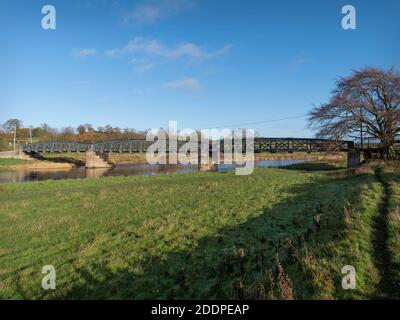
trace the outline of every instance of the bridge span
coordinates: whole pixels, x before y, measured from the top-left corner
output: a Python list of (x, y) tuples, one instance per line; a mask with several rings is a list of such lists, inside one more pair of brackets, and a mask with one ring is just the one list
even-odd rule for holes
[[(26, 153), (73, 153), (86, 152), (90, 150), (101, 153), (144, 153), (155, 142), (143, 140), (120, 140), (116, 141), (108, 141), (96, 143), (66, 142), (53, 141), (28, 144), (22, 146), (22, 151)], [(354, 149), (354, 141), (339, 141), (320, 139), (298, 138), (254, 138), (254, 150), (256, 153), (261, 152), (269, 152), (273, 153), (282, 152), (313, 152), (336, 151), (346, 151)], [(186, 143), (188, 141), (178, 141), (178, 149)], [(222, 153), (224, 149), (224, 140), (219, 140)], [(246, 140), (243, 140), (242, 145), (245, 150), (246, 147)]]
[[(55, 153), (84, 153), (91, 154), (93, 159), (96, 155), (107, 162), (107, 155), (111, 153), (145, 153), (155, 141), (137, 140), (121, 140), (117, 141), (107, 141), (96, 143), (68, 142), (53, 141), (28, 144), (22, 146), (22, 151), (26, 154)], [(273, 153), (286, 152), (290, 153), (297, 152), (317, 152), (340, 151), (348, 153), (348, 166), (352, 167), (359, 165), (359, 153), (355, 148), (353, 141), (332, 140), (305, 138), (254, 138), (254, 153), (266, 152)], [(177, 146), (177, 151), (189, 141), (178, 141)], [(219, 141), (221, 153), (224, 149), (224, 140)], [(246, 149), (246, 140), (242, 140), (243, 153)], [(169, 147), (167, 139), (166, 144), (167, 152)], [(212, 144), (210, 141), (210, 150), (212, 150)]]

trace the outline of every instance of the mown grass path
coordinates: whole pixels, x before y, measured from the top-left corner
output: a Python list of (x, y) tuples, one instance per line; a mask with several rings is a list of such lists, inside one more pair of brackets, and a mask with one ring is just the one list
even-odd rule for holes
[(390, 189), (390, 185), (383, 177), (383, 168), (379, 167), (375, 171), (376, 179), (382, 184), (383, 190), (378, 212), (374, 220), (374, 250), (375, 264), (379, 271), (380, 279), (377, 289), (377, 294), (376, 298), (381, 299), (388, 298), (391, 285), (390, 272), (390, 264), (391, 260), (390, 253), (388, 249), (388, 219), (389, 211)]

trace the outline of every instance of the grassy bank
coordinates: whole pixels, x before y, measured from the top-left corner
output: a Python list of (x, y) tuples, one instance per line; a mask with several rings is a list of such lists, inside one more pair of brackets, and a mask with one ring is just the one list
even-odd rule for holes
[[(0, 186), (0, 298), (206, 298), (317, 299), (368, 298), (374, 295), (378, 277), (372, 255), (373, 219), (382, 187), (372, 174), (350, 174), (345, 170), (315, 171), (308, 165), (307, 171), (299, 168), (279, 169), (257, 169), (253, 175), (244, 177), (236, 176), (232, 173), (200, 173), (144, 177), (122, 177), (93, 180), (51, 181)], [(41, 290), (42, 269), (43, 265), (53, 265), (57, 272), (57, 289), (53, 291)], [(343, 265), (353, 265), (357, 271), (357, 290), (343, 290), (341, 286)]]
[(27, 160), (11, 159), (1, 159), (0, 157), (0, 167), (12, 166), (25, 164), (29, 162)]
[(347, 152), (314, 152), (310, 153), (304, 152), (296, 152), (292, 153), (255, 153), (255, 160), (300, 160), (315, 161), (338, 162), (343, 162), (347, 161)]
[[(292, 153), (255, 153), (255, 160), (299, 160), (318, 161), (341, 162), (345, 162), (347, 159), (347, 153), (341, 152), (315, 152), (311, 153), (301, 152), (296, 152)], [(125, 154), (111, 153), (110, 156), (110, 161), (115, 164), (119, 164), (128, 163), (138, 164), (147, 163), (146, 154)], [(69, 161), (74, 160), (82, 162), (86, 161), (85, 160), (85, 153), (72, 153), (54, 154), (46, 153), (42, 156), (47, 159), (65, 159)]]
[(41, 161), (35, 160), (30, 160), (8, 159), (0, 159), (0, 171), (8, 171), (41, 170), (49, 170), (54, 169), (67, 170), (72, 168), (73, 166), (72, 164), (64, 162)]

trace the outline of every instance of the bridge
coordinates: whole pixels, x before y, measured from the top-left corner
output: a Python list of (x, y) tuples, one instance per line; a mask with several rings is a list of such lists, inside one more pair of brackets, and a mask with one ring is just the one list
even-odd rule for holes
[[(101, 166), (102, 160), (107, 162), (109, 153), (145, 153), (154, 142), (143, 140), (121, 140), (119, 141), (108, 141), (96, 143), (66, 142), (55, 141), (27, 144), (22, 146), (22, 152), (31, 155), (43, 153), (87, 153), (87, 162), (92, 162), (94, 167), (97, 167), (96, 161)], [(290, 153), (297, 152), (317, 152), (340, 151), (348, 153), (348, 164), (350, 167), (358, 165), (359, 161), (359, 154), (355, 148), (353, 141), (348, 141), (304, 138), (254, 138), (254, 153), (268, 152), (271, 153), (286, 152)], [(189, 141), (178, 141), (177, 146), (177, 151)], [(219, 141), (221, 153), (224, 151), (224, 140)], [(246, 141), (242, 140), (243, 153), (246, 149)], [(166, 144), (167, 152), (169, 147), (167, 139)], [(212, 150), (212, 142), (210, 142), (210, 150)]]
[[(145, 153), (150, 145), (155, 142), (143, 140), (121, 140), (119, 141), (107, 141), (93, 144), (89, 143), (71, 142), (42, 142), (23, 145), (21, 150), (25, 153), (77, 153), (86, 152), (92, 150), (101, 153)], [(320, 139), (296, 138), (254, 138), (254, 152), (269, 152), (273, 153), (282, 152), (313, 152), (336, 151), (346, 151), (354, 149), (354, 142), (350, 141), (340, 141)], [(188, 141), (178, 141), (178, 148), (184, 145)], [(224, 140), (220, 140), (220, 146), (223, 153), (224, 148)], [(244, 150), (246, 147), (246, 141), (244, 139), (242, 143)], [(168, 149), (168, 140), (167, 147)]]

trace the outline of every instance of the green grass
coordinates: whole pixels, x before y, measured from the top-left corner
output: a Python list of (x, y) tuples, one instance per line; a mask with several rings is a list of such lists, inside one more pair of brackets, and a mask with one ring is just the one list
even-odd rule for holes
[(390, 256), (391, 263), (389, 276), (390, 280), (393, 284), (392, 293), (393, 297), (400, 298), (400, 175), (398, 166), (391, 172), (385, 173), (384, 177), (390, 187), (389, 202), (389, 211), (387, 225), (388, 240), (387, 245)]
[(346, 167), (344, 162), (340, 161), (334, 162), (325, 163), (327, 162), (322, 162), (312, 161), (314, 162), (309, 162), (293, 164), (285, 166), (284, 169), (288, 169), (306, 171), (319, 171), (334, 170), (343, 169)]
[(85, 161), (85, 153), (45, 153), (41, 154), (42, 157), (48, 159), (65, 159), (70, 160)]
[[(291, 169), (257, 169), (251, 176), (235, 176), (232, 172), (218, 173), (196, 173), (142, 177), (122, 177), (91, 180), (72, 180), (0, 185), (0, 299), (99, 298), (180, 298), (184, 299), (197, 298), (251, 298), (282, 299), (294, 297), (298, 299), (359, 299), (373, 296), (378, 278), (372, 255), (372, 220), (377, 211), (377, 205), (382, 187), (371, 174), (358, 175), (348, 174), (346, 170), (322, 171), (295, 170)], [(357, 290), (346, 291), (341, 288), (341, 268), (345, 265), (354, 265), (357, 272)], [(46, 265), (54, 265), (57, 273), (57, 289), (53, 291), (41, 290), (42, 267)], [(321, 227), (319, 232), (314, 224), (314, 216), (321, 212)]]
[(24, 160), (14, 159), (0, 159), (0, 167), (3, 166), (11, 166), (16, 165), (25, 164), (29, 161)]

